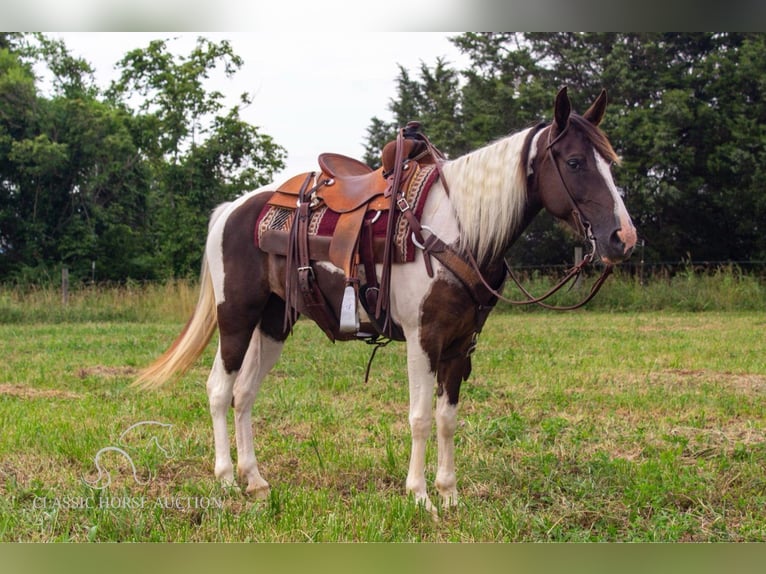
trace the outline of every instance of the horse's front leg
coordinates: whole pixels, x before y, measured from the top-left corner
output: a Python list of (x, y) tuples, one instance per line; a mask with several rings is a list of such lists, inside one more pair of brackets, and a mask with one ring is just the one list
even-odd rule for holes
[(441, 360), (438, 370), (438, 382), (436, 416), (438, 455), (438, 464), (435, 485), (442, 499), (442, 503), (445, 508), (456, 506), (458, 501), (457, 484), (455, 465), (455, 452), (454, 437), (457, 426), (457, 418), (459, 391), (462, 381), (470, 371), (470, 358), (460, 352), (458, 356), (450, 360)]
[(406, 481), (406, 490), (414, 496), (416, 503), (421, 504), (429, 511), (435, 514), (437, 509), (432, 505), (427, 493), (425, 475), (425, 464), (426, 446), (432, 425), (432, 411), (433, 393), (436, 375), (431, 369), (429, 359), (415, 338), (409, 340), (407, 348), (409, 387), (409, 420), (411, 431), (412, 446), (408, 473)]
[(437, 398), (436, 416), (437, 428), (438, 464), (435, 485), (442, 499), (443, 508), (456, 506), (458, 501), (457, 482), (455, 466), (455, 455), (454, 436), (457, 425), (457, 405), (449, 403), (446, 392)]

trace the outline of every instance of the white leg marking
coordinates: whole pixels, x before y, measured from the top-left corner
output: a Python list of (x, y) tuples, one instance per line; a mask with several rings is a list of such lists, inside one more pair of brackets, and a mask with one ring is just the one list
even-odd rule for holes
[(454, 442), (454, 436), (457, 425), (457, 405), (450, 405), (448, 399), (446, 391), (437, 400), (436, 415), (438, 450), (438, 464), (435, 485), (442, 498), (443, 505), (445, 508), (457, 505), (458, 497), (456, 485), (457, 481), (454, 460), (455, 453)]
[(435, 514), (436, 510), (427, 496), (425, 473), (425, 465), (426, 443), (431, 430), (432, 422), (432, 406), (435, 377), (430, 370), (428, 358), (419, 345), (417, 337), (412, 338), (408, 337), (407, 351), (408, 361), (409, 389), (410, 398), (409, 417), (412, 442), (410, 462), (406, 483), (406, 490), (414, 495), (416, 503), (422, 504), (429, 511)]
[(260, 498), (268, 497), (269, 485), (260, 474), (254, 450), (251, 416), (252, 407), (263, 380), (279, 358), (283, 346), (283, 342), (278, 342), (262, 334), (258, 327), (254, 332), (242, 367), (236, 379), (233, 392), (234, 396), (235, 426), (238, 462), (237, 466), (240, 479), (247, 482), (246, 492)]
[(231, 402), (233, 385), (236, 373), (226, 374), (220, 355), (220, 345), (207, 382), (207, 388), (210, 412), (212, 417), (215, 451), (215, 465), (214, 470), (216, 478), (226, 486), (234, 486), (233, 466), (230, 451), (230, 447), (227, 423), (227, 415)]

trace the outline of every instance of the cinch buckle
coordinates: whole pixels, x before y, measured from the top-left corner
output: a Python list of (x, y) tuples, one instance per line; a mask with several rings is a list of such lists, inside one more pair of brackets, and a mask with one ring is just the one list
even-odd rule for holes
[(302, 267), (297, 267), (296, 271), (299, 273), (302, 272), (308, 272), (309, 275), (313, 280), (314, 276), (314, 271), (312, 267), (310, 266), (300, 266)]
[(403, 212), (407, 211), (411, 209), (411, 207), (404, 196), (402, 196), (397, 199), (396, 203), (401, 212)]

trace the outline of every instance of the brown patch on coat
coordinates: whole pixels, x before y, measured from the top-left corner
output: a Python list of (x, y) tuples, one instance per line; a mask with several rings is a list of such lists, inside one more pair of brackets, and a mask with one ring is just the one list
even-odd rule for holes
[(269, 319), (263, 326), (264, 333), (275, 339), (284, 340), (286, 334), (280, 325), (275, 325), (274, 317), (278, 315), (279, 301), (273, 297), (269, 279), (269, 257), (255, 246), (254, 232), (259, 213), (272, 194), (262, 193), (254, 196), (235, 209), (227, 218), (222, 240), (223, 265), (225, 276), (224, 291), (225, 301), (217, 307), (218, 323), (221, 340), (221, 356), (226, 372), (238, 371), (241, 366), (254, 330), (266, 313)]
[(420, 344), (429, 357), (431, 371), (437, 374), (437, 395), (441, 396), (446, 390), (449, 403), (454, 405), (458, 402), (460, 385), (471, 373), (471, 362), (469, 351), (473, 343), (473, 335), (480, 327), (477, 320), (476, 305), (466, 290), (460, 285), (445, 279), (436, 279), (421, 308), (421, 321)]

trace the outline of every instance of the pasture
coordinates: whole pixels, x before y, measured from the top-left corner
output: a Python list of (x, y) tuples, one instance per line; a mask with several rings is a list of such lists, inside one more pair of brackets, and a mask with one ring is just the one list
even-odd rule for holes
[[(212, 356), (213, 344), (191, 372), (158, 392), (141, 392), (128, 386), (139, 368), (157, 356), (181, 329), (186, 308), (194, 303), (193, 287), (175, 285), (148, 291), (85, 294), (61, 312), (53, 294), (26, 294), (38, 307), (25, 310), (14, 294), (0, 293), (0, 541), (766, 541), (766, 318), (761, 310), (613, 310), (597, 306), (568, 314), (498, 310), (489, 319), (476, 351), (472, 377), (462, 388), (456, 445), (460, 503), (436, 522), (403, 494), (409, 451), (404, 345), (393, 344), (378, 352), (368, 384), (362, 382), (370, 348), (361, 343), (331, 344), (311, 322), (299, 321), (281, 359), (256, 400), (254, 419), (256, 455), (273, 492), (261, 502), (218, 486), (213, 477), (213, 444), (204, 383)], [(427, 476), (432, 497), (436, 452), (434, 439), (428, 446)]]

